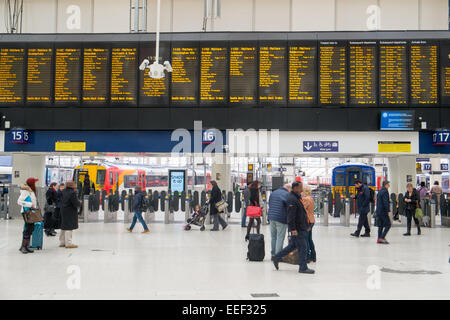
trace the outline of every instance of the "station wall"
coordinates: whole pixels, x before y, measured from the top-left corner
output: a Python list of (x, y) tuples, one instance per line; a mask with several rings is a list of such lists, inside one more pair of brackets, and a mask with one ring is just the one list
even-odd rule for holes
[[(373, 6), (377, 6), (379, 14), (379, 30), (448, 30), (448, 0), (279, 0), (227, 0), (221, 1), (220, 16), (207, 22), (205, 31), (368, 31), (368, 22), (373, 16)], [(130, 0), (24, 0), (23, 27), (22, 32), (27, 33), (122, 33), (130, 31)], [(161, 32), (173, 32), (202, 31), (204, 15), (204, 0), (161, 0)], [(154, 32), (156, 23), (156, 0), (147, 0), (147, 32)], [(0, 4), (0, 16), (4, 17), (5, 13), (4, 0)], [(0, 26), (0, 33), (6, 32), (3, 22)]]

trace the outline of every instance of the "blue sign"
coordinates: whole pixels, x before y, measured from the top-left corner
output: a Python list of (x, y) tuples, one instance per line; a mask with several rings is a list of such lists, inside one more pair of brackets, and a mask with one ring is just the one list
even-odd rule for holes
[(424, 163), (423, 166), (423, 170), (426, 171), (431, 171), (431, 167), (432, 169), (431, 163)]
[(416, 158), (416, 162), (429, 162), (430, 160), (430, 158)]
[(183, 170), (169, 170), (169, 190), (172, 192), (178, 191), (180, 193), (184, 191), (185, 191), (186, 172)]
[(381, 117), (380, 130), (394, 130), (401, 131), (414, 130), (414, 111), (407, 110), (409, 111), (381, 111)]
[(12, 129), (11, 132), (11, 143), (20, 143), (25, 144), (29, 143), (30, 138), (30, 134), (28, 130), (24, 129)]
[(446, 130), (444, 131), (437, 131), (433, 133), (433, 145), (450, 145), (450, 131)]
[(303, 152), (338, 152), (339, 146), (338, 141), (303, 141)]
[(441, 171), (448, 171), (448, 164), (444, 163), (442, 163), (440, 167)]
[(202, 143), (205, 144), (209, 144), (215, 142), (216, 134), (216, 133), (214, 129), (211, 129), (207, 130), (203, 130), (202, 135)]

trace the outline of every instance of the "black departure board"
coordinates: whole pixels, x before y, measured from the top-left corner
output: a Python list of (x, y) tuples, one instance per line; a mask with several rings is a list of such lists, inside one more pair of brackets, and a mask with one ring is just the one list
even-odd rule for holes
[(27, 75), (27, 102), (32, 104), (37, 103), (43, 103), (47, 104), (51, 103), (52, 89), (53, 57), (53, 48), (28, 48), (27, 58), (28, 56)]
[(408, 101), (408, 89), (407, 66), (407, 46), (406, 41), (380, 41), (379, 52), (379, 59), (380, 63), (379, 70), (379, 101), (380, 105), (407, 105)]
[(199, 81), (198, 72), (198, 46), (184, 46), (175, 44), (172, 48), (172, 67), (173, 69), (171, 81), (171, 104), (176, 105), (193, 105), (197, 104), (198, 92), (198, 79)]
[(224, 46), (202, 46), (200, 54), (200, 105), (222, 105), (228, 103), (228, 48)]
[(257, 82), (254, 80), (257, 79), (257, 48), (256, 44), (242, 44), (238, 46), (233, 44), (230, 48), (229, 79), (230, 83), (229, 94), (229, 103), (235, 105), (251, 105), (256, 103), (257, 99)]
[(55, 65), (54, 88), (54, 99), (55, 103), (79, 103), (80, 99), (81, 79), (81, 48), (55, 48)]
[(449, 106), (450, 104), (450, 42), (440, 43), (440, 64), (441, 68), (440, 72), (441, 78), (441, 104)]
[(320, 41), (319, 60), (320, 60), (319, 73), (319, 86), (320, 104), (325, 105), (346, 105), (346, 48), (345, 43), (334, 41)]
[[(144, 70), (146, 71), (139, 71), (140, 93), (139, 104), (142, 106), (167, 106), (169, 103), (169, 89), (170, 85), (169, 81), (171, 76), (169, 72), (165, 72), (165, 78), (157, 79), (152, 78), (148, 75), (149, 69)], [(150, 47), (140, 47), (140, 54), (139, 65), (145, 59), (149, 60), (151, 65), (155, 60), (155, 46)], [(160, 50), (159, 54), (160, 56), (159, 63), (164, 63), (164, 61), (170, 61), (170, 51), (168, 43), (160, 43)]]
[(437, 65), (438, 57), (438, 47), (436, 43), (433, 43), (422, 40), (417, 40), (415, 41), (411, 41), (410, 48), (410, 103), (414, 105), (425, 104), (438, 104), (438, 69)]
[(15, 104), (23, 102), (24, 90), (24, 72), (25, 48), (0, 48), (0, 104)]
[(317, 49), (315, 45), (305, 44), (291, 44), (289, 47), (289, 103), (297, 105), (313, 105), (316, 101), (316, 64), (317, 66), (316, 57)]
[(105, 103), (107, 99), (109, 83), (108, 84), (109, 64), (109, 48), (85, 48), (83, 52), (83, 102), (90, 104)]
[(259, 103), (265, 105), (282, 104), (286, 104), (287, 84), (287, 61), (286, 52), (287, 50), (285, 45), (279, 45), (276, 43), (261, 43), (259, 50)]
[(137, 60), (137, 49), (134, 47), (122, 47), (120, 48), (112, 48), (111, 51), (111, 98), (111, 104), (122, 104), (137, 105), (137, 73), (138, 69)]
[(348, 64), (349, 72), (349, 105), (377, 105), (377, 60), (377, 47), (375, 41), (349, 41), (349, 48)]

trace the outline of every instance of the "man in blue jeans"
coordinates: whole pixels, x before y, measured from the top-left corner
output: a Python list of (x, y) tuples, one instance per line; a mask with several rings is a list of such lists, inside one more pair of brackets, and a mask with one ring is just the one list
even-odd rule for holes
[(141, 190), (141, 186), (136, 186), (135, 189), (135, 193), (133, 201), (133, 206), (134, 214), (131, 225), (127, 230), (131, 233), (138, 219), (142, 225), (144, 229), (145, 230), (141, 233), (148, 233), (149, 229), (144, 220), (142, 217), (142, 213), (144, 206), (144, 200), (145, 202), (144, 194)]
[(276, 253), (280, 252), (283, 247), (285, 237), (287, 228), (287, 219), (286, 204), (286, 200), (291, 188), (289, 184), (285, 184), (284, 186), (272, 192), (269, 198), (269, 202), (268, 219), (270, 221), (271, 241), (271, 256), (273, 257)]
[(288, 230), (290, 234), (288, 246), (283, 249), (272, 257), (273, 264), (278, 271), (279, 267), (279, 263), (282, 259), (285, 256), (296, 249), (298, 249), (299, 263), (299, 273), (313, 274), (314, 270), (308, 268), (306, 260), (307, 253), (306, 250), (307, 245), (306, 241), (307, 233), (311, 229), (308, 227), (307, 214), (301, 201), (301, 193), (303, 188), (301, 182), (295, 181), (292, 185), (292, 190), (289, 194), (286, 201), (287, 209), (287, 218)]

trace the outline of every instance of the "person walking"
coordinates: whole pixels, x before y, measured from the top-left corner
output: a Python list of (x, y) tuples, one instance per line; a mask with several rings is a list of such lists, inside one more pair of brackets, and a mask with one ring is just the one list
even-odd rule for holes
[(65, 188), (62, 192), (61, 215), (61, 231), (59, 239), (60, 241), (60, 247), (71, 248), (77, 248), (78, 246), (72, 243), (72, 238), (73, 230), (78, 229), (78, 209), (81, 205), (81, 204), (74, 189), (74, 182), (69, 180), (66, 184)]
[[(249, 206), (252, 206), (261, 207), (260, 202), (261, 197), (260, 192), (260, 185), (258, 181), (254, 181), (249, 185), (250, 193)], [(244, 240), (248, 241), (251, 230), (256, 219), (257, 225), (256, 227), (258, 235), (260, 233), (261, 217), (261, 216), (257, 217), (250, 217), (248, 226), (247, 227), (247, 233)]]
[(386, 180), (382, 182), (382, 187), (377, 195), (376, 208), (375, 212), (378, 222), (378, 236), (377, 243), (384, 244), (390, 244), (385, 238), (387, 234), (391, 227), (390, 216), (391, 216), (389, 200), (389, 192), (388, 190), (390, 186), (390, 182)]
[(440, 209), (440, 198), (443, 193), (443, 191), (442, 187), (439, 186), (439, 182), (437, 181), (435, 181), (433, 186), (430, 191), (432, 195), (436, 195), (437, 206), (436, 215), (439, 215)]
[(58, 200), (57, 197), (57, 193), (56, 188), (57, 184), (56, 182), (52, 182), (46, 192), (46, 203), (44, 217), (44, 230), (46, 235), (49, 236), (56, 236), (57, 233), (56, 233), (54, 228), (55, 214), (56, 205)]
[(209, 231), (218, 231), (219, 229), (219, 222), (222, 227), (223, 231), (228, 225), (225, 220), (221, 217), (220, 213), (216, 207), (216, 203), (217, 203), (222, 200), (222, 196), (221, 191), (216, 181), (212, 179), (211, 184), (212, 186), (210, 202), (210, 215), (212, 216), (213, 220), (213, 228)]
[(22, 243), (19, 251), (25, 254), (34, 252), (34, 250), (28, 247), (30, 242), (31, 236), (34, 230), (34, 223), (27, 223), (25, 219), (25, 212), (32, 209), (37, 208), (36, 186), (35, 183), (39, 180), (35, 178), (30, 178), (26, 180), (26, 184), (20, 186), (20, 193), (19, 197), (17, 201), (18, 205), (21, 206), (21, 213), (25, 223), (24, 229), (22, 233)]
[(290, 184), (285, 184), (284, 186), (272, 192), (269, 198), (268, 219), (270, 223), (271, 241), (271, 255), (272, 257), (282, 249), (286, 233), (287, 227), (287, 210), (286, 200), (291, 188)]
[(363, 184), (360, 180), (355, 180), (355, 186), (357, 191), (356, 196), (356, 209), (359, 216), (357, 230), (350, 236), (359, 237), (363, 226), (366, 232), (360, 236), (362, 237), (370, 237), (370, 228), (368, 218), (368, 214), (370, 210), (370, 191), (368, 186)]
[(304, 188), (302, 195), (302, 202), (304, 206), (307, 215), (307, 219), (308, 227), (309, 231), (307, 231), (306, 240), (307, 263), (316, 262), (316, 254), (315, 247), (314, 243), (312, 239), (312, 229), (315, 223), (314, 210), (314, 200), (311, 195), (311, 187), (307, 185)]
[(417, 190), (413, 188), (413, 184), (409, 183), (407, 185), (407, 191), (405, 192), (404, 199), (405, 205), (404, 209), (405, 215), (407, 219), (407, 232), (402, 235), (406, 236), (410, 236), (412, 218), (414, 218), (414, 221), (417, 227), (417, 231), (419, 236), (421, 233), (420, 225), (419, 221), (415, 216), (415, 212), (416, 208), (420, 207), (419, 198), (419, 196)]
[(299, 273), (313, 274), (315, 271), (308, 268), (306, 260), (306, 235), (309, 230), (307, 220), (307, 214), (301, 200), (301, 194), (303, 190), (302, 183), (296, 180), (292, 185), (292, 189), (287, 198), (287, 216), (288, 230), (290, 234), (288, 246), (284, 248), (273, 257), (272, 261), (277, 271), (279, 268), (279, 263), (282, 259), (285, 256), (296, 249), (298, 249), (299, 263)]
[(242, 218), (241, 223), (241, 227), (245, 228), (246, 227), (247, 227), (246, 223), (247, 213), (247, 207), (249, 206), (250, 200), (250, 191), (249, 187), (250, 183), (248, 183), (243, 191), (243, 202), (244, 206)]
[(150, 232), (148, 227), (145, 221), (142, 217), (143, 205), (144, 200), (145, 202), (145, 196), (140, 185), (135, 187), (135, 192), (133, 200), (133, 205), (134, 215), (130, 227), (126, 229), (131, 233), (138, 219), (142, 225), (144, 229), (145, 230), (141, 233), (148, 233)]

